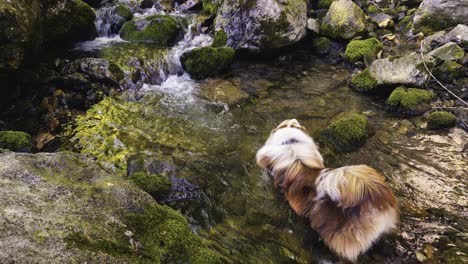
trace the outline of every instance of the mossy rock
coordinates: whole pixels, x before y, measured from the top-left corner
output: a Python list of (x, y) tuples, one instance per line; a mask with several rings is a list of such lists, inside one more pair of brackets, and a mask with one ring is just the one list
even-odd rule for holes
[(319, 38), (314, 38), (312, 41), (312, 46), (315, 52), (319, 54), (326, 54), (330, 52), (331, 46), (331, 42), (328, 38), (324, 37), (317, 37)]
[(367, 13), (370, 14), (375, 14), (381, 12), (379, 8), (375, 5), (374, 4), (370, 4), (367, 8)]
[(318, 0), (317, 4), (317, 8), (320, 9), (328, 9), (334, 0)]
[(59, 11), (50, 10), (48, 14), (45, 26), (44, 25), (46, 42), (54, 44), (71, 43), (78, 41), (90, 40), (97, 36), (96, 29), (94, 23), (96, 16), (93, 9), (87, 4), (79, 0), (72, 0), (65, 5), (64, 9)]
[[(126, 23), (124, 25), (120, 32), (120, 35), (122, 39), (134, 42), (144, 42), (153, 44), (162, 47), (166, 47), (173, 46), (181, 32), (182, 29), (180, 23), (174, 18), (170, 16), (164, 15), (156, 15), (148, 17), (141, 20), (135, 21), (133, 20)], [(144, 25), (143, 27), (138, 26), (140, 23)]]
[(456, 62), (452, 61), (445, 61), (440, 65), (435, 68), (433, 73), (438, 79), (448, 81), (453, 81), (453, 80), (463, 76), (464, 74), (464, 67)]
[(465, 54), (463, 49), (459, 47), (456, 43), (452, 42), (449, 42), (434, 50), (427, 54), (427, 55), (432, 57), (440, 61), (452, 61), (461, 60), (464, 56)]
[(451, 113), (444, 111), (438, 111), (430, 114), (427, 117), (428, 122), (427, 127), (432, 130), (438, 130), (446, 128), (449, 128), (454, 126), (456, 121), (456, 116)]
[(374, 91), (378, 84), (377, 80), (372, 76), (369, 69), (366, 69), (353, 76), (350, 82), (351, 87), (358, 91), (363, 92), (369, 92)]
[(386, 102), (389, 109), (396, 112), (406, 116), (413, 116), (422, 114), (426, 111), (430, 109), (430, 104), (436, 95), (430, 91), (421, 89), (413, 88), (406, 89), (403, 87), (398, 87), (392, 92)]
[(356, 113), (344, 113), (336, 118), (319, 136), (319, 140), (328, 148), (334, 151), (352, 151), (365, 144), (366, 141), (369, 136), (370, 126), (368, 119), (364, 116)]
[(345, 51), (345, 55), (350, 62), (354, 63), (358, 61), (372, 61), (375, 57), (376, 53), (383, 48), (382, 44), (378, 39), (374, 38), (370, 38), (365, 40), (354, 40), (349, 43)]
[(221, 4), (221, 1), (211, 0), (203, 0), (202, 3), (202, 9), (204, 13), (211, 16), (212, 15), (216, 15), (218, 9)]
[(212, 45), (214, 47), (218, 47), (225, 46), (227, 43), (227, 33), (222, 30), (220, 30), (215, 33), (214, 38)]
[(127, 21), (128, 21), (132, 20), (133, 16), (133, 14), (129, 8), (123, 5), (118, 5), (115, 9), (115, 13), (122, 17), (123, 18)]
[(30, 135), (26, 133), (19, 131), (0, 131), (0, 148), (8, 149), (13, 151), (20, 150), (27, 150), (31, 148), (32, 148), (32, 143), (31, 145), (32, 140)]
[(324, 36), (337, 39), (351, 39), (364, 33), (366, 26), (366, 20), (365, 15), (361, 8), (351, 1), (349, 0), (339, 0), (333, 2), (330, 7), (321, 25), (320, 31)]
[(162, 175), (154, 174), (150, 174), (143, 172), (135, 172), (129, 176), (129, 180), (130, 180), (143, 190), (153, 196), (158, 196), (166, 194), (171, 191), (171, 182), (168, 175), (160, 174)]
[(202, 79), (208, 77), (215, 76), (227, 70), (231, 64), (235, 55), (235, 51), (229, 47), (204, 47), (202, 48), (197, 48), (183, 54), (181, 58), (181, 62), (185, 70), (195, 79)]

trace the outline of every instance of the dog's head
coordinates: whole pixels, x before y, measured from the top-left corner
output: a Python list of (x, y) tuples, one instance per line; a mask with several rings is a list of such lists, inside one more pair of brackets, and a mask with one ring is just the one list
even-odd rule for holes
[(284, 121), (273, 130), (265, 144), (257, 153), (256, 158), (258, 166), (265, 170), (269, 171), (275, 178), (275, 185), (284, 185), (293, 180), (295, 176), (305, 167), (312, 169), (322, 169), (324, 168), (322, 155), (318, 152), (318, 148), (303, 126), (295, 119), (290, 119)]

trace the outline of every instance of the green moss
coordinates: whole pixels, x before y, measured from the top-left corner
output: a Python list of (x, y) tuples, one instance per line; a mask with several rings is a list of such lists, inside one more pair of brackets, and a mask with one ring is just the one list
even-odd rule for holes
[(364, 116), (359, 114), (353, 113), (346, 113), (340, 116), (327, 127), (322, 133), (320, 140), (326, 144), (329, 147), (334, 150), (343, 151), (351, 151), (363, 145), (366, 141), (368, 137), (369, 129), (369, 123), (368, 119)]
[(111, 77), (114, 79), (118, 81), (120, 81), (124, 79), (124, 73), (122, 69), (117, 65), (113, 63), (110, 63), (108, 67), (108, 69), (113, 76)]
[(329, 8), (331, 4), (334, 0), (319, 0), (317, 4), (317, 8), (320, 9), (327, 9)]
[(159, 46), (164, 47), (172, 46), (175, 42), (181, 30), (180, 26), (177, 20), (172, 17), (165, 15), (156, 15), (145, 18), (149, 23), (144, 29), (140, 30), (137, 27), (135, 21), (130, 21), (124, 24), (124, 25), (120, 32), (120, 35), (122, 39), (135, 42), (146, 42), (154, 44)]
[(202, 48), (197, 48), (189, 52), (184, 54), (181, 59), (182, 64), (187, 72), (195, 79), (200, 79), (220, 74), (228, 68), (232, 62), (236, 51), (229, 47), (204, 47)]
[(383, 49), (383, 45), (378, 39), (374, 38), (370, 38), (365, 40), (354, 40), (349, 43), (345, 51), (345, 55), (349, 61), (353, 63), (365, 59), (366, 61), (370, 61), (375, 58), (375, 54), (380, 50)]
[(444, 61), (441, 65), (436, 67), (434, 70), (433, 74), (438, 78), (442, 80), (452, 80), (460, 77), (463, 76), (464, 69), (463, 66), (453, 61)]
[(320, 31), (322, 35), (332, 38), (339, 39), (351, 39), (361, 34), (365, 31), (366, 27), (366, 20), (365, 15), (361, 8), (355, 4), (351, 1), (338, 0), (332, 3), (321, 25)]
[(17, 150), (26, 148), (30, 148), (32, 147), (31, 140), (31, 136), (26, 133), (18, 131), (0, 131), (0, 148), (8, 149), (13, 150)]
[(143, 213), (137, 214), (127, 214), (126, 221), (127, 227), (135, 233), (135, 237), (143, 246), (143, 254), (147, 256), (156, 263), (205, 263), (209, 264), (222, 263), (221, 258), (213, 251), (206, 246), (201, 239), (192, 233), (186, 219), (181, 215), (169, 207), (155, 204), (147, 207)]
[(89, 5), (79, 0), (73, 0), (68, 2), (68, 4), (63, 11), (56, 13), (58, 14), (53, 13), (48, 15), (45, 27), (46, 32), (45, 32), (47, 41), (51, 43), (70, 43), (76, 41), (93, 39), (97, 35), (94, 21), (96, 18), (94, 11)]
[(318, 38), (314, 38), (312, 41), (312, 46), (315, 51), (320, 54), (325, 54), (329, 52), (331, 46), (331, 42), (328, 38), (324, 37), (320, 37)]
[(225, 46), (227, 43), (227, 35), (225, 31), (221, 30), (215, 33), (214, 40), (212, 46), (214, 47), (218, 47)]
[(152, 195), (159, 195), (167, 193), (171, 190), (171, 181), (167, 175), (149, 174), (142, 172), (137, 172), (130, 175), (129, 179), (133, 182), (140, 188), (146, 192)]
[(435, 96), (431, 91), (420, 89), (412, 88), (406, 89), (403, 87), (397, 87), (391, 94), (387, 100), (387, 104), (391, 109), (396, 110), (404, 114), (413, 115), (420, 114), (428, 109), (430, 103)]
[(210, 15), (216, 15), (218, 9), (220, 4), (212, 0), (203, 0), (202, 5), (202, 9), (205, 14)]
[(117, 14), (126, 20), (129, 21), (133, 18), (133, 15), (129, 8), (123, 5), (118, 5), (115, 9), (115, 13)]
[(378, 84), (376, 79), (372, 76), (369, 69), (366, 69), (352, 77), (350, 84), (355, 89), (362, 92), (368, 92), (374, 90)]
[(445, 111), (438, 111), (432, 113), (428, 115), (427, 120), (428, 118), (428, 125), (427, 125), (429, 129), (436, 130), (452, 127), (455, 125), (456, 119), (455, 115)]
[(82, 233), (73, 232), (66, 236), (64, 240), (69, 248), (77, 248), (92, 251), (100, 251), (106, 253), (110, 255), (118, 255), (127, 254), (131, 255), (133, 252), (129, 242), (128, 244), (125, 240), (121, 241), (112, 241), (104, 239), (93, 239), (89, 237)]
[(375, 5), (372, 4), (368, 6), (367, 11), (368, 14), (372, 14), (379, 13), (380, 11), (380, 9)]

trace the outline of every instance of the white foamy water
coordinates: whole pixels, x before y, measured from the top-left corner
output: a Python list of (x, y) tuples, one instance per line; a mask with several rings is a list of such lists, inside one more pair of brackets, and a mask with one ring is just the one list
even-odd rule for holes
[(92, 51), (101, 49), (112, 45), (116, 43), (123, 42), (127, 42), (119, 37), (121, 36), (115, 35), (117, 36), (109, 37), (99, 37), (93, 40), (77, 43), (74, 48), (75, 50)]
[(171, 75), (163, 82), (159, 85), (154, 85), (144, 84), (140, 91), (144, 93), (147, 92), (157, 91), (171, 96), (180, 99), (184, 99), (185, 102), (192, 102), (196, 99), (193, 96), (194, 91), (199, 85), (193, 80), (190, 77), (190, 76), (186, 73), (182, 75)]

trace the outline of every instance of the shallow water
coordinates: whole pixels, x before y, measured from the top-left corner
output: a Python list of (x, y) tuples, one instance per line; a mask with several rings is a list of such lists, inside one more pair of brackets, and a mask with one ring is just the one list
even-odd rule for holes
[[(300, 52), (263, 61), (238, 63), (231, 75), (225, 77), (238, 82), (243, 90), (251, 94), (250, 100), (240, 105), (207, 102), (198, 96), (200, 85), (186, 76), (172, 76), (159, 86), (146, 86), (138, 92), (129, 92), (118, 99), (110, 99), (88, 111), (88, 116), (78, 120), (79, 126), (75, 131), (74, 143), (84, 153), (94, 154), (99, 150), (98, 160), (110, 170), (125, 171), (126, 167), (114, 166), (137, 153), (169, 163), (176, 168), (178, 175), (203, 188), (200, 199), (182, 201), (170, 204), (185, 214), (195, 229), (232, 263), (306, 263), (336, 259), (298, 217), (294, 215), (280, 193), (274, 189), (270, 179), (256, 167), (254, 159), (256, 151), (265, 141), (271, 129), (284, 119), (297, 118), (312, 134), (324, 128), (333, 117), (344, 111), (354, 111), (366, 114), (372, 123), (375, 133), (364, 147), (350, 154), (337, 154), (327, 160), (330, 167), (364, 163), (371, 165), (383, 173), (396, 191), (402, 208), (401, 223), (397, 231), (380, 242), (365, 256), (361, 257), (361, 263), (412, 263), (424, 258), (434, 261), (449, 254), (466, 251), (466, 185), (468, 165), (466, 147), (467, 133), (457, 128), (438, 134), (430, 134), (419, 128), (421, 121), (417, 118), (409, 121), (393, 117), (384, 110), (381, 99), (367, 97), (352, 91), (345, 85), (350, 75), (348, 70), (330, 65), (316, 57)], [(116, 160), (111, 157), (122, 157)]]

